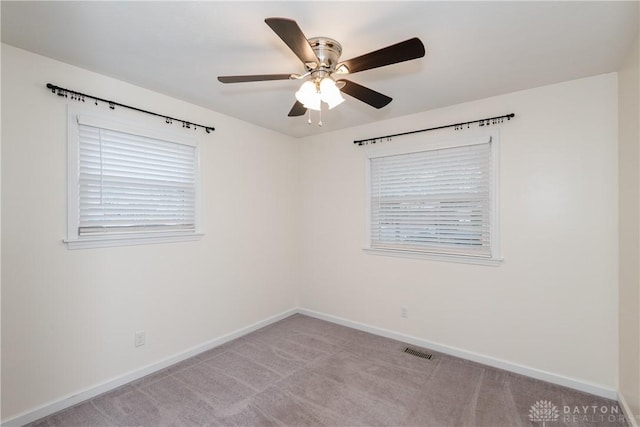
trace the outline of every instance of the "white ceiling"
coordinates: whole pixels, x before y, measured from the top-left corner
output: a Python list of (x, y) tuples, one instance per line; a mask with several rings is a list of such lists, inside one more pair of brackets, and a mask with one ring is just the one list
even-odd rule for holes
[[(2, 42), (129, 82), (159, 92), (292, 136), (304, 136), (372, 122), (514, 91), (618, 70), (638, 29), (638, 2), (554, 2), (397, 2), (99, 2), (1, 2)], [(392, 97), (392, 103), (379, 111), (346, 95), (347, 102), (323, 114), (324, 126), (308, 125), (306, 117), (287, 118), (301, 81), (272, 81), (223, 85), (216, 80), (217, 75), (303, 73), (303, 67), (297, 58), (264, 22), (265, 17), (285, 17), (295, 19), (307, 37), (324, 36), (338, 40), (344, 49), (341, 59), (348, 59), (417, 36), (424, 42), (427, 52), (425, 58), (350, 75), (349, 79)], [(53, 82), (72, 89), (74, 82)], [(109, 94), (97, 91), (93, 95), (109, 98)]]

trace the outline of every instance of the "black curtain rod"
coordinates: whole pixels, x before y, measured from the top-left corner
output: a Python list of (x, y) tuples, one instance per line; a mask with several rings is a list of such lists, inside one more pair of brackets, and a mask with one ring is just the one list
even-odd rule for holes
[(172, 124), (174, 120), (177, 122), (181, 122), (183, 128), (193, 128), (195, 130), (199, 127), (203, 129), (208, 133), (216, 129), (212, 126), (206, 126), (184, 120), (171, 117), (135, 107), (119, 103), (91, 95), (86, 94), (73, 90), (66, 89), (50, 83), (45, 86), (50, 89), (53, 93), (66, 98), (70, 95), (72, 100), (75, 100), (85, 102), (85, 98), (94, 99), (96, 106), (99, 100), (100, 101), (108, 104), (110, 109), (115, 109), (115, 106), (123, 107), (129, 109), (155, 116), (164, 118), (166, 124)]
[(510, 114), (465, 122), (458, 123), (424, 129), (411, 131), (367, 139), (359, 140), (355, 140), (353, 143), (359, 145), (374, 144), (383, 140), (389, 140), (394, 137), (399, 136), (442, 129), (453, 127), (457, 130), (463, 129), (466, 125), (467, 129), (472, 124), (477, 123), (481, 126), (502, 123), (504, 119), (510, 120), (515, 116), (514, 112)]

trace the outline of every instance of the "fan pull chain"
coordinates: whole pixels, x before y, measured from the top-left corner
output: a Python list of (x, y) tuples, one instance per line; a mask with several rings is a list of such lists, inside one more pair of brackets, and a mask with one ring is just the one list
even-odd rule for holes
[[(318, 109), (319, 117), (319, 119), (318, 126), (321, 127), (323, 126), (322, 117), (322, 107), (319, 111)], [(307, 122), (309, 126), (310, 125), (312, 124), (311, 113), (312, 109), (308, 109), (308, 118)]]

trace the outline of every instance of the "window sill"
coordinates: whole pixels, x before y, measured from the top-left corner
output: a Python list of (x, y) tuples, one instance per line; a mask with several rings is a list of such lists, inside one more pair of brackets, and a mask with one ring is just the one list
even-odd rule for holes
[(127, 235), (109, 236), (91, 237), (71, 239), (64, 240), (70, 250), (123, 246), (142, 245), (180, 242), (200, 240), (204, 234), (200, 233), (178, 234), (164, 233), (166, 234), (151, 235), (147, 234), (143, 235)]
[(440, 254), (414, 251), (404, 251), (387, 249), (369, 248), (363, 248), (363, 252), (370, 255), (387, 256), (417, 259), (424, 259), (438, 261), (451, 262), (469, 264), (492, 266), (499, 266), (503, 260), (502, 258), (492, 258), (457, 255)]

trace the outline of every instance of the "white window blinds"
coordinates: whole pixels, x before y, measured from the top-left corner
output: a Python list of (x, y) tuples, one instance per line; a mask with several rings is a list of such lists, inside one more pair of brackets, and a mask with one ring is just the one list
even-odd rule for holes
[(491, 257), (492, 162), (491, 141), (488, 137), (480, 143), (380, 157), (370, 158), (370, 230), (371, 248), (484, 257)]
[(163, 231), (195, 231), (197, 155), (195, 146), (172, 142), (92, 125), (81, 121), (78, 116), (78, 208), (78, 235), (96, 235), (110, 233), (119, 233)]

